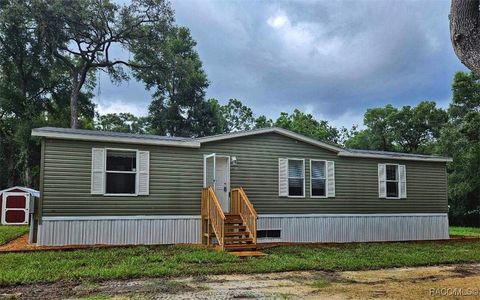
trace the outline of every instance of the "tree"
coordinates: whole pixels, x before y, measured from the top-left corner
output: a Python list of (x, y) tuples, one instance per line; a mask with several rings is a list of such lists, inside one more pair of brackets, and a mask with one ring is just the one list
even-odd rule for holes
[(454, 76), (452, 87), (452, 92), (453, 96), (452, 101), (449, 108), (449, 114), (452, 120), (457, 125), (463, 122), (464, 118), (468, 113), (472, 111), (476, 111), (480, 106), (480, 76), (476, 75), (472, 72), (467, 73), (463, 72), (457, 72)]
[(294, 132), (302, 134), (318, 140), (323, 141), (334, 143), (339, 143), (340, 136), (339, 131), (335, 128), (329, 125), (327, 121), (322, 120), (318, 121), (310, 114), (305, 114), (295, 108), (294, 113), (290, 115), (286, 112), (282, 112), (279, 117), (275, 122), (275, 126), (293, 131)]
[(393, 134), (393, 130), (391, 126), (392, 122), (392, 117), (399, 111), (389, 104), (384, 107), (380, 108), (372, 108), (367, 110), (364, 116), (364, 125), (369, 128), (372, 135), (370, 142), (372, 142), (372, 148), (377, 150), (386, 151), (394, 151), (394, 147), (393, 142), (394, 139)]
[(142, 134), (146, 133), (147, 122), (146, 118), (142, 117), (137, 117), (130, 113), (118, 113), (120, 114), (113, 113), (109, 113), (111, 114), (99, 115), (97, 118), (96, 126), (95, 127), (97, 130), (110, 131), (129, 133)]
[(459, 72), (455, 75), (452, 87), (453, 94), (453, 98), (448, 111), (451, 120), (442, 128), (438, 148), (438, 153), (449, 156), (453, 158), (453, 162), (447, 165), (448, 173), (449, 190), (448, 190), (450, 210), (449, 209), (450, 222), (453, 224), (475, 226), (480, 226), (480, 179), (478, 175), (480, 172), (480, 103), (479, 98), (480, 90), (480, 86), (476, 75)]
[(144, 82), (148, 89), (154, 89), (153, 100), (149, 108), (149, 115), (152, 133), (163, 135), (180, 136), (197, 136), (201, 134), (198, 125), (204, 117), (200, 112), (210, 107), (204, 103), (205, 91), (209, 84), (206, 74), (203, 70), (201, 61), (195, 49), (196, 42), (192, 38), (188, 29), (183, 27), (172, 29), (164, 41), (153, 42), (149, 44), (138, 45), (134, 50), (136, 61), (148, 64), (151, 68), (135, 72), (135, 76)]
[(479, 8), (480, 0), (452, 0), (450, 13), (449, 17), (450, 21), (450, 34), (452, 45), (457, 56), (464, 65), (476, 74), (480, 76), (480, 10)]
[(400, 146), (401, 152), (416, 153), (432, 153), (436, 142), (440, 135), (440, 130), (448, 120), (448, 115), (444, 110), (437, 108), (435, 102), (429, 101), (423, 101), (414, 107), (408, 106), (404, 106), (389, 119), (390, 125), (392, 129), (394, 143)]
[(273, 126), (273, 122), (272, 119), (266, 119), (268, 118), (264, 115), (261, 115), (255, 119), (255, 128), (268, 128)]
[(200, 105), (194, 110), (194, 114), (192, 118), (194, 120), (193, 127), (193, 132), (195, 132), (195, 136), (201, 137), (224, 133), (226, 122), (222, 114), (222, 107), (216, 99), (210, 99), (207, 101), (202, 101)]
[(399, 111), (390, 104), (383, 107), (367, 109), (364, 115), (364, 125), (368, 128), (361, 130), (353, 129), (347, 134), (344, 142), (345, 146), (349, 148), (369, 150), (394, 151), (395, 150), (394, 139), (394, 134), (392, 126), (392, 122), (393, 116)]
[[(69, 77), (68, 71), (52, 59), (46, 46), (40, 41), (38, 29), (32, 20), (31, 7), (31, 2), (22, 1), (3, 2), (0, 12), (0, 166), (0, 188), (15, 185), (22, 185), (38, 187), (40, 154), (40, 145), (38, 140), (31, 137), (31, 129), (47, 125), (62, 126), (69, 123), (68, 111)], [(87, 126), (91, 123), (94, 108), (87, 89), (79, 95), (81, 121)]]
[(431, 154), (434, 150), (442, 128), (448, 120), (448, 115), (444, 110), (437, 108), (435, 102), (429, 101), (423, 101), (414, 107), (408, 106), (404, 106), (399, 109), (387, 104), (385, 107), (368, 109), (364, 117), (364, 124), (367, 128), (359, 131), (354, 129), (348, 134), (345, 143), (345, 147), (368, 150), (397, 151), (411, 153), (424, 153)]
[(147, 44), (155, 40), (161, 40), (170, 27), (172, 20), (172, 12), (167, 2), (163, 0), (134, 0), (129, 6), (121, 6), (113, 3), (109, 0), (99, 1), (91, 0), (65, 1), (58, 0), (54, 1), (31, 1), (30, 10), (25, 13), (33, 15), (33, 23), (40, 34), (41, 40), (56, 61), (64, 65), (70, 72), (71, 86), (70, 90), (71, 128), (78, 128), (78, 101), (81, 90), (90, 74), (99, 68), (108, 73), (113, 80), (121, 80), (128, 77), (121, 66), (140, 67), (147, 67), (143, 64), (140, 64), (114, 57), (112, 52), (121, 48), (130, 50), (138, 45)]
[(248, 106), (244, 105), (240, 100), (236, 99), (230, 99), (228, 103), (222, 107), (222, 113), (224, 118), (226, 122), (225, 126), (225, 132), (232, 132), (248, 130), (252, 129), (254, 127), (255, 121), (252, 110)]

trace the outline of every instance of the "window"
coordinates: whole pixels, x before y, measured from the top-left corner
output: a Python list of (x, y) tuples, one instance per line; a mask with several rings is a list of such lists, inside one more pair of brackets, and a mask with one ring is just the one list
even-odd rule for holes
[(107, 150), (106, 159), (106, 194), (136, 194), (137, 168), (137, 151), (121, 150)]
[(277, 229), (271, 230), (273, 229), (268, 229), (270, 230), (257, 230), (257, 238), (281, 238), (281, 230)]
[(311, 196), (314, 197), (325, 197), (326, 195), (326, 162), (324, 161), (311, 160)]
[(304, 175), (304, 160), (296, 159), (288, 159), (288, 196), (299, 197), (304, 197), (304, 185), (305, 187), (304, 180), (305, 180)]
[(387, 163), (386, 168), (386, 194), (387, 198), (398, 198), (399, 196), (399, 182), (398, 169), (398, 165), (388, 165)]

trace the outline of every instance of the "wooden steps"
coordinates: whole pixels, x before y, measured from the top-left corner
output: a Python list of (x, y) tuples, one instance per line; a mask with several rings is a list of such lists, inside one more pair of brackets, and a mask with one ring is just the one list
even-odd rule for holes
[(233, 252), (245, 252), (245, 255), (240, 256), (249, 256), (247, 252), (251, 254), (257, 249), (257, 246), (252, 235), (248, 230), (246, 225), (240, 215), (234, 214), (225, 214), (225, 224), (224, 243), (224, 247), (226, 251)]
[(232, 189), (230, 197), (230, 213), (224, 213), (212, 186), (202, 189), (202, 243), (209, 246), (215, 246), (217, 249), (226, 251), (240, 257), (259, 256), (263, 256), (266, 254), (257, 251), (256, 236), (257, 228), (256, 224), (257, 220), (257, 214), (247, 196), (241, 187)]

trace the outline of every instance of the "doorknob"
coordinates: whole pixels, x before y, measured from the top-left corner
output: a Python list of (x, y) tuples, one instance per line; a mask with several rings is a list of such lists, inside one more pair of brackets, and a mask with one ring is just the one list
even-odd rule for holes
[(224, 192), (227, 192), (227, 188), (228, 187), (224, 186)]

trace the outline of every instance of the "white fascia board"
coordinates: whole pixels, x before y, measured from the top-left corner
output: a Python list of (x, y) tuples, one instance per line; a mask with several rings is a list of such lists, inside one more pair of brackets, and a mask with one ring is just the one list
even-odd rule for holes
[(307, 137), (282, 128), (273, 127), (269, 128), (266, 128), (225, 134), (195, 139), (202, 143), (210, 142), (229, 139), (242, 137), (262, 134), (269, 133), (276, 133), (316, 146), (338, 153), (343, 150), (341, 148)]
[(453, 160), (452, 158), (446, 157), (437, 157), (433, 156), (429, 157), (412, 157), (397, 155), (399, 156), (391, 155), (376, 154), (362, 153), (354, 153), (343, 150), (336, 154), (341, 157), (367, 158), (383, 159), (392, 160), (404, 160), (413, 161), (436, 162), (452, 162)]
[(174, 141), (151, 139), (141, 139), (126, 137), (119, 137), (101, 136), (80, 134), (70, 133), (63, 133), (40, 131), (32, 130), (32, 136), (49, 138), (56, 139), (76, 140), (81, 141), (96, 141), (101, 142), (124, 143), (139, 144), (148, 145), (171, 146), (193, 148), (199, 148), (201, 144), (197, 141)]

